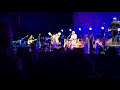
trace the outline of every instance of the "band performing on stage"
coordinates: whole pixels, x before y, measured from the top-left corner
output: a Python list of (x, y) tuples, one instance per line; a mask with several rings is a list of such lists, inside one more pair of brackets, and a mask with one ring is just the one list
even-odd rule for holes
[[(63, 36), (61, 32), (60, 32), (53, 34), (50, 32), (48, 32), (48, 37), (43, 37), (45, 38), (40, 37), (41, 34), (40, 33), (37, 39), (35, 39), (33, 35), (30, 35), (29, 39), (27, 41), (27, 46), (29, 46), (30, 50), (32, 50), (36, 48), (36, 46), (39, 46), (39, 48), (43, 48), (44, 47), (43, 51), (44, 50), (51, 50), (59, 48), (65, 48), (65, 49), (67, 48), (71, 50), (75, 49), (76, 48), (85, 48), (83, 49), (87, 48), (86, 50), (90, 49), (88, 48), (92, 48), (92, 49), (94, 53), (98, 53), (98, 51), (104, 52), (105, 48), (105, 46), (113, 43), (115, 46), (115, 44), (120, 42), (119, 41), (117, 38), (118, 38), (118, 30), (119, 32), (118, 27), (120, 26), (120, 22), (116, 20), (118, 19), (115, 17), (114, 17), (112, 22), (111, 23), (109, 28), (108, 31), (111, 32), (112, 36), (111, 34), (112, 37), (107, 39), (103, 37), (99, 38), (101, 37), (96, 37), (90, 33), (83, 35), (79, 35), (79, 36), (74, 32), (76, 31), (71, 31), (70, 36), (69, 34), (66, 38), (64, 37)], [(89, 53), (88, 51), (85, 53)], [(27, 36), (28, 38), (28, 35)]]

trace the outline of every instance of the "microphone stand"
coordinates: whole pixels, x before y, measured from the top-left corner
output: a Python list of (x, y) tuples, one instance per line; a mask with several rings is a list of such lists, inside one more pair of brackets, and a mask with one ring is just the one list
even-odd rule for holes
[(41, 35), (40, 33), (38, 37), (39, 41), (39, 49), (41, 47), (40, 36)]
[(66, 38), (68, 39), (69, 38), (71, 34)]

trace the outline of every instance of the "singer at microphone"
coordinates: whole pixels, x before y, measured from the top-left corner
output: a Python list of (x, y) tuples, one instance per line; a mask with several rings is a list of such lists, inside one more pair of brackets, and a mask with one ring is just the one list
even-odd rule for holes
[(75, 34), (75, 31), (72, 31), (72, 34), (70, 38), (72, 44), (72, 48), (75, 46), (77, 38), (77, 34)]
[(75, 31), (72, 31), (71, 35), (70, 40), (76, 40), (77, 38), (77, 34), (75, 34)]

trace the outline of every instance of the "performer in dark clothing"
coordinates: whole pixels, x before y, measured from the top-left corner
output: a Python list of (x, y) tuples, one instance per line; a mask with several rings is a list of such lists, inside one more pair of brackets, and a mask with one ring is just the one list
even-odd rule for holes
[(110, 28), (112, 32), (112, 42), (117, 42), (118, 29), (118, 27), (120, 24), (117, 20), (116, 16), (115, 18), (114, 16), (113, 20), (110, 25)]
[(32, 51), (36, 50), (35, 49), (35, 44), (36, 38), (35, 40), (33, 35), (31, 35), (28, 40), (28, 45), (30, 45), (30, 46), (29, 50)]

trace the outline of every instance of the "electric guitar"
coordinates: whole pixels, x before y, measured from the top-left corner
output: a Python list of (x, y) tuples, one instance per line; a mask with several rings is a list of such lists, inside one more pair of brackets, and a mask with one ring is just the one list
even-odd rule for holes
[(38, 39), (30, 40), (28, 38), (28, 42), (27, 42), (29, 45), (36, 41)]

